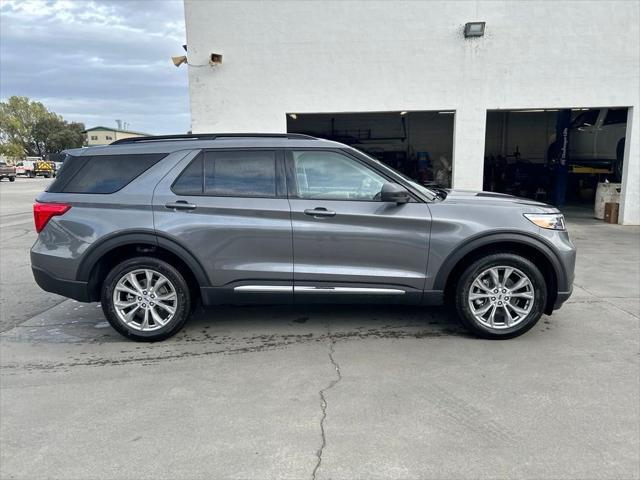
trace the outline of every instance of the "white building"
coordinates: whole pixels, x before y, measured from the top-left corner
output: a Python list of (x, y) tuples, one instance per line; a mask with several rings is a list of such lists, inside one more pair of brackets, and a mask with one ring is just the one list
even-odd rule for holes
[[(545, 1), (312, 1), (215, 1), (185, 0), (192, 124), (193, 132), (286, 132), (294, 120), (309, 114), (331, 114), (308, 116), (308, 126), (330, 117), (333, 132), (336, 118), (346, 121), (340, 132), (369, 140), (353, 117), (339, 116), (344, 113), (389, 112), (369, 118), (369, 126), (395, 118), (393, 129), (398, 130), (397, 113), (402, 112), (435, 126), (423, 135), (436, 131), (447, 111), (450, 124), (453, 187), (483, 189), (489, 111), (510, 110), (518, 118), (517, 110), (548, 111), (532, 123), (531, 131), (547, 129), (538, 151), (545, 152), (550, 120), (558, 109), (592, 109), (608, 107), (628, 107), (624, 160), (620, 223), (640, 225), (640, 29), (640, 1), (549, 2)], [(471, 38), (462, 35), (466, 22), (487, 22), (484, 36)], [(435, 133), (431, 145), (435, 156), (446, 155), (436, 144), (442, 133)], [(222, 54), (222, 64), (208, 65), (212, 53)], [(504, 137), (502, 150), (512, 148)], [(522, 151), (525, 138), (514, 147)], [(403, 132), (392, 135), (407, 137), (405, 124)]]

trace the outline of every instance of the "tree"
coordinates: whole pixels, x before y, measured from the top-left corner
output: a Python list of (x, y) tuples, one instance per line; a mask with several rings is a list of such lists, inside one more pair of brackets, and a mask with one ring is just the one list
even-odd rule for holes
[(63, 127), (51, 133), (48, 139), (47, 153), (58, 153), (66, 149), (82, 147), (86, 139), (84, 123), (70, 122), (63, 121)]
[(65, 149), (81, 147), (85, 141), (84, 125), (80, 123), (69, 123), (65, 121), (59, 115), (51, 114), (39, 120), (35, 125), (33, 138), (36, 151), (39, 156), (51, 153), (57, 153)]
[(49, 153), (57, 153), (64, 149), (80, 147), (84, 144), (83, 124), (66, 122), (62, 117), (50, 111), (40, 102), (31, 101), (26, 97), (12, 96), (5, 102), (0, 102), (0, 152), (10, 157), (20, 157), (26, 155), (43, 156)]

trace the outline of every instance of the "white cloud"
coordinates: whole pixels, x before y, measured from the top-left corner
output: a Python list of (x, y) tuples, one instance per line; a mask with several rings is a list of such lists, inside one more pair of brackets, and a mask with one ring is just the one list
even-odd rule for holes
[(25, 95), (43, 102), (52, 110), (70, 120), (82, 121), (89, 127), (95, 124), (113, 125), (116, 118), (129, 122), (132, 129), (157, 133), (183, 132), (189, 129), (189, 118), (186, 69), (175, 69), (170, 60), (171, 55), (180, 54), (185, 39), (182, 1), (130, 0), (102, 0), (80, 1), (58, 0), (3, 0), (0, 9), (2, 16), (0, 47), (2, 98), (14, 95)]

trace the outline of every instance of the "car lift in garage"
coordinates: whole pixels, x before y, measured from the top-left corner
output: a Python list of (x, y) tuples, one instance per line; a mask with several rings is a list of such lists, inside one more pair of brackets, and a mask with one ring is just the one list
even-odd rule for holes
[(556, 125), (556, 139), (559, 144), (558, 157), (555, 161), (553, 168), (555, 173), (554, 192), (553, 198), (555, 207), (563, 207), (565, 203), (567, 186), (568, 174), (569, 150), (569, 136), (571, 121), (571, 109), (558, 110)]

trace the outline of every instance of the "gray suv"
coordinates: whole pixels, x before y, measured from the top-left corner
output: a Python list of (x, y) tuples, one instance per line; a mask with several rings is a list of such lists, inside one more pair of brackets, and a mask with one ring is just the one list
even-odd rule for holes
[(346, 145), (298, 134), (205, 134), (124, 139), (105, 146), (69, 150), (57, 179), (37, 199), (33, 209), (38, 237), (30, 252), (34, 278), (43, 289), (84, 302), (100, 301), (106, 318), (118, 332), (134, 340), (157, 341), (175, 334), (186, 322), (195, 304), (211, 305), (259, 303), (387, 303), (425, 305), (454, 304), (462, 322), (477, 335), (487, 338), (511, 338), (531, 329), (542, 315), (560, 307), (571, 294), (576, 251), (566, 231), (562, 213), (548, 205), (502, 194), (425, 188), (376, 160)]

